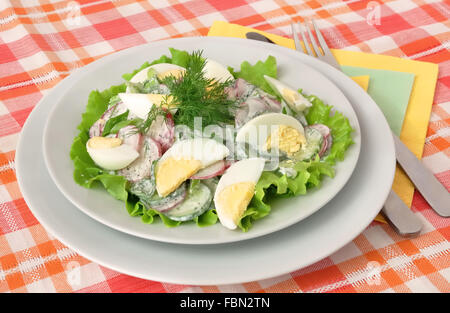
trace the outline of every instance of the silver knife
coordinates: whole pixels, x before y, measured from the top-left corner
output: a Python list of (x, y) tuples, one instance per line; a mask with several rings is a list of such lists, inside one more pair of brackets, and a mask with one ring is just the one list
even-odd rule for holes
[(422, 228), (422, 222), (398, 196), (395, 192), (391, 189), (387, 199), (383, 207), (381, 212), (386, 218), (388, 222), (394, 229), (398, 234), (404, 236), (413, 237), (419, 235)]
[(450, 194), (446, 189), (424, 165), (403, 143), (395, 134), (393, 134), (397, 161), (409, 177), (415, 186), (432, 208), (442, 217), (450, 217)]

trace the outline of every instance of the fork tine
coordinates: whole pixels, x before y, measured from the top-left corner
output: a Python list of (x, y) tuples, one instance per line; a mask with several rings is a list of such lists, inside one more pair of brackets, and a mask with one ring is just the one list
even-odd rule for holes
[(341, 70), (341, 68), (339, 64), (326, 43), (320, 31), (315, 23), (313, 19), (311, 19), (314, 28), (320, 44), (324, 55), (317, 55), (326, 62), (333, 66), (339, 70)]
[(301, 34), (304, 45), (306, 49), (308, 55), (314, 56), (314, 52), (312, 51), (308, 41), (304, 33), (304, 31), (301, 23), (299, 22), (298, 22), (300, 29)]
[(331, 51), (330, 51), (328, 46), (322, 35), (315, 22), (313, 18), (311, 21), (317, 37), (321, 48), (325, 56), (326, 55), (331, 55)]
[(300, 42), (298, 36), (297, 32), (295, 28), (295, 24), (291, 22), (292, 36), (294, 40), (295, 46), (297, 51), (304, 53), (304, 51)]
[(312, 32), (311, 32), (309, 23), (306, 20), (305, 22), (305, 26), (310, 39), (312, 45), (317, 57), (320, 58), (322, 55), (320, 48), (318, 47), (317, 42)]

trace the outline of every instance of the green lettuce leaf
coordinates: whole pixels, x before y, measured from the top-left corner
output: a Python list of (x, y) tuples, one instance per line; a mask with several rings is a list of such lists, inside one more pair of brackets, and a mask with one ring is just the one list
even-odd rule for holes
[(180, 50), (173, 48), (169, 48), (172, 58), (171, 63), (186, 68), (188, 64), (189, 60), (190, 57), (188, 52), (186, 51)]
[(276, 172), (263, 172), (255, 188), (255, 194), (238, 225), (242, 231), (248, 231), (254, 221), (264, 217), (270, 213), (271, 209), (270, 200), (275, 198), (292, 197), (306, 194), (309, 188), (318, 187), (324, 176), (334, 177), (335, 173), (331, 163), (327, 162), (323, 162), (318, 158), (307, 162), (298, 162), (292, 167), (299, 173), (293, 178), (291, 178)]
[(74, 180), (80, 185), (87, 188), (91, 188), (100, 183), (114, 198), (125, 202), (128, 194), (127, 190), (128, 182), (124, 177), (112, 174), (98, 167), (91, 158), (88, 153), (86, 148), (86, 144), (89, 139), (89, 129), (101, 116), (107, 108), (112, 98), (119, 93), (125, 91), (125, 85), (123, 84), (118, 86), (114, 86), (101, 92), (97, 91), (92, 91), (89, 96), (86, 112), (82, 114), (82, 122), (78, 125), (79, 135), (75, 137), (70, 150), (70, 156), (73, 161), (74, 167)]
[(147, 61), (143, 64), (137, 69), (136, 69), (130, 73), (123, 74), (122, 77), (124, 79), (127, 81), (128, 81), (136, 74), (140, 71), (152, 65), (162, 63), (172, 63), (172, 59), (166, 56), (167, 55), (162, 55), (160, 58), (155, 60), (150, 63)]
[(239, 72), (235, 72), (233, 68), (228, 67), (229, 70), (235, 78), (241, 78), (249, 82), (265, 91), (270, 94), (276, 96), (273, 90), (264, 78), (264, 74), (265, 75), (275, 78), (277, 77), (277, 66), (275, 57), (269, 56), (264, 62), (260, 61), (253, 65), (246, 61), (242, 63)]
[(124, 122), (127, 122), (128, 114), (129, 114), (129, 110), (127, 110), (127, 111), (121, 114), (111, 118), (106, 122), (104, 127), (103, 129), (102, 136), (104, 137), (110, 134), (113, 128), (119, 123), (124, 124)]
[(144, 69), (150, 66), (150, 63), (146, 61), (145, 63), (141, 65), (142, 66), (137, 69), (136, 69), (130, 73), (126, 73), (122, 75), (122, 78), (126, 80), (127, 81), (131, 80), (132, 77), (139, 72)]
[(352, 135), (353, 130), (348, 119), (341, 113), (337, 111), (332, 112), (332, 106), (326, 104), (321, 100), (315, 96), (307, 96), (313, 105), (305, 116), (309, 125), (319, 123), (327, 125), (330, 128), (333, 142), (330, 152), (324, 160), (334, 165), (336, 161), (342, 161), (345, 156), (345, 152), (349, 146), (353, 144)]
[[(151, 224), (155, 222), (157, 217), (163, 222), (165, 226), (170, 227), (175, 227), (181, 224), (186, 222), (175, 221), (170, 219), (162, 213), (150, 208), (148, 208), (139, 200), (140, 199), (129, 192), (128, 198), (126, 200), (126, 208), (130, 216), (140, 217), (142, 222), (147, 224)], [(197, 226), (202, 227), (213, 225), (217, 223), (218, 218), (216, 213), (214, 209), (210, 209), (201, 215), (188, 222), (194, 222)]]
[(189, 53), (186, 51), (180, 50), (173, 48), (169, 48), (172, 57), (171, 58), (166, 56), (167, 55), (162, 55), (160, 58), (153, 61), (149, 63), (148, 61), (147, 61), (143, 64), (137, 69), (136, 69), (130, 73), (122, 74), (122, 78), (128, 81), (136, 74), (140, 71), (152, 65), (162, 63), (170, 63), (178, 65), (184, 67), (186, 67), (189, 57)]
[(120, 84), (122, 85), (113, 86), (101, 92), (97, 90), (93, 91), (89, 95), (85, 113), (82, 114), (82, 122), (78, 125), (78, 129), (80, 132), (89, 131), (89, 128), (98, 120), (108, 107), (111, 98), (119, 93), (124, 92), (126, 88), (125, 84)]

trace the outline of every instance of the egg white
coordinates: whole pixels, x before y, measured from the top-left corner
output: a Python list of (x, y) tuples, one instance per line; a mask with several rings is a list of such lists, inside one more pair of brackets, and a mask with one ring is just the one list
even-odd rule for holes
[(243, 182), (252, 182), (256, 185), (264, 169), (265, 161), (263, 158), (249, 158), (237, 162), (231, 165), (220, 179), (217, 186), (214, 197), (214, 202), (217, 213), (221, 224), (227, 228), (231, 229), (235, 229), (237, 226), (234, 221), (225, 214), (224, 213), (225, 208), (223, 208), (221, 204), (218, 200), (219, 195), (226, 187)]
[(217, 81), (222, 83), (230, 79), (233, 80), (234, 78), (230, 72), (229, 72), (225, 66), (216, 61), (209, 59), (207, 59), (205, 65), (203, 69), (204, 76), (209, 79), (213, 79)]
[(116, 147), (110, 148), (93, 148), (89, 146), (89, 140), (86, 145), (87, 151), (89, 155), (93, 160), (96, 164), (105, 169), (110, 170), (118, 170), (124, 168), (130, 164), (139, 157), (139, 153), (132, 146), (125, 144)]
[[(267, 82), (276, 93), (288, 104), (289, 108), (296, 112), (302, 112), (307, 108), (312, 106), (311, 102), (295, 89), (280, 81), (276, 79), (266, 75), (263, 76)], [(293, 103), (286, 99), (283, 92), (286, 88), (287, 89), (294, 93), (298, 96), (298, 100)]]
[(177, 142), (164, 153), (159, 162), (161, 162), (170, 157), (178, 159), (192, 159), (200, 161), (202, 165), (202, 168), (206, 167), (218, 161), (222, 160), (228, 156), (230, 152), (228, 148), (224, 145), (212, 139), (202, 138), (196, 138), (183, 140)]
[[(127, 93), (119, 93), (118, 95), (121, 100), (126, 108), (135, 116), (145, 120), (152, 107), (155, 105), (160, 106), (162, 101), (165, 97), (169, 97), (169, 95), (149, 94)], [(176, 108), (171, 108), (170, 111), (175, 114)]]
[(268, 137), (272, 132), (276, 130), (278, 126), (282, 125), (289, 126), (297, 130), (300, 134), (304, 135), (304, 129), (301, 123), (295, 118), (291, 116), (281, 113), (267, 113), (258, 116), (247, 122), (238, 132), (236, 136), (236, 142), (247, 142), (256, 147), (262, 147), (266, 142)]
[(170, 70), (185, 70), (185, 68), (174, 64), (166, 63), (158, 63), (160, 64), (155, 64), (143, 69), (134, 75), (130, 80), (130, 82), (134, 83), (138, 83), (143, 82), (148, 79), (148, 73), (149, 69), (151, 69), (155, 70), (158, 74), (166, 72)]

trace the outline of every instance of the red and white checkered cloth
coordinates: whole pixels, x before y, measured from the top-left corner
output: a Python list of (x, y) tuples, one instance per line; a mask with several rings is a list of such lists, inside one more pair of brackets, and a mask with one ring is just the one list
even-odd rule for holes
[[(48, 1), (44, 0), (2, 0), (0, 4), (0, 292), (176, 292), (181, 291), (216, 292), (450, 292), (450, 220), (437, 216), (419, 193), (415, 192), (412, 209), (424, 221), (424, 231), (420, 237), (410, 240), (397, 236), (388, 225), (373, 223), (351, 243), (329, 257), (311, 266), (280, 277), (238, 285), (198, 287), (169, 284), (138, 279), (109, 270), (80, 256), (48, 234), (30, 212), (17, 185), (14, 169), (15, 147), (23, 124), (36, 103), (55, 85), (77, 67), (83, 66), (109, 53), (155, 40), (184, 36), (205, 35), (214, 20), (222, 20), (288, 36), (290, 20), (305, 17), (319, 19), (328, 43), (333, 48), (351, 49), (439, 63), (439, 77), (423, 156), (423, 160), (445, 187), (450, 188), (450, 128), (450, 15), (449, 6), (442, 1), (432, 0), (363, 1), (313, 0), (308, 1), (290, 0), (232, 0), (157, 0), (153, 1), (115, 0)], [(68, 282), (68, 275), (75, 264), (80, 267), (81, 285), (75, 290)], [(361, 273), (371, 264), (377, 265), (381, 275), (375, 283)], [(373, 5), (381, 15), (378, 23), (367, 23), (368, 15), (374, 14)]]

